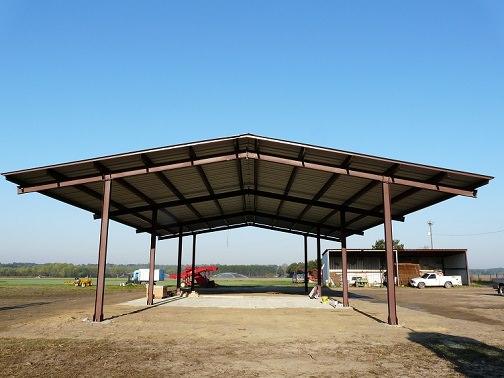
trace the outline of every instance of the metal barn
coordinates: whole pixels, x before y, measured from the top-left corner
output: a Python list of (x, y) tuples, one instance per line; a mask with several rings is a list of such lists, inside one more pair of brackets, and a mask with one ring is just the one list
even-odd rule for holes
[[(403, 284), (407, 284), (411, 276), (431, 271), (439, 271), (446, 275), (461, 275), (464, 286), (470, 284), (466, 249), (405, 249), (393, 251), (394, 265), (394, 276)], [(386, 250), (366, 249), (347, 249), (347, 270), (349, 285), (355, 284), (355, 278), (359, 277), (366, 281), (371, 286), (382, 286), (386, 269)], [(331, 279), (336, 286), (340, 286), (342, 271), (342, 249), (326, 249), (322, 256), (324, 281)]]

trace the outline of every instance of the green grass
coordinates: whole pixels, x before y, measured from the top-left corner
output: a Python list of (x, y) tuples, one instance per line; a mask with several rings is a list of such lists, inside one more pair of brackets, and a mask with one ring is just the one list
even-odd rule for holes
[[(75, 278), (36, 278), (4, 277), (0, 277), (0, 286), (55, 286), (62, 285), (66, 282), (73, 282)], [(120, 282), (125, 282), (125, 279), (121, 278), (108, 278), (104, 281), (106, 286), (119, 286)], [(96, 285), (96, 278), (92, 278), (93, 282), (93, 285)], [(72, 287), (72, 285), (64, 285), (66, 286)]]
[[(36, 278), (0, 277), (0, 287), (19, 286), (53, 287), (58, 286), (71, 288), (75, 286), (72, 285), (64, 285), (65, 282), (73, 282), (75, 278)], [(241, 286), (245, 287), (264, 286), (291, 286), (300, 287), (304, 285), (303, 283), (298, 284), (294, 284), (290, 278), (241, 278), (237, 279), (218, 279), (214, 281), (220, 286)], [(105, 285), (107, 289), (119, 289), (121, 288), (120, 284), (127, 280), (123, 278), (106, 278)], [(176, 287), (176, 279), (168, 279), (166, 280), (157, 282), (157, 285), (161, 285), (171, 287)], [(93, 286), (81, 289), (91, 289), (95, 287), (96, 283), (96, 278), (93, 278)], [(141, 287), (142, 285), (136, 285)]]

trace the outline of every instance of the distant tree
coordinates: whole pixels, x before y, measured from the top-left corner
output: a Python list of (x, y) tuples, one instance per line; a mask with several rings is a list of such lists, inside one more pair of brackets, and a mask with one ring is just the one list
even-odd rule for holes
[[(372, 247), (372, 249), (379, 249), (383, 250), (386, 248), (384, 239), (378, 239)], [(393, 242), (393, 249), (399, 250), (403, 250), (404, 248), (404, 244), (400, 243), (400, 240), (396, 239), (394, 239)]]
[(286, 272), (289, 276), (290, 275), (303, 272), (304, 270), (304, 264), (300, 262), (296, 263), (291, 263), (287, 268)]
[[(294, 263), (290, 264), (287, 268), (287, 274), (290, 275), (297, 273), (304, 273), (305, 269), (305, 264), (301, 262), (297, 262), (299, 263)], [(315, 269), (317, 269), (317, 264), (316, 260), (312, 260), (308, 261), (308, 272), (310, 272)]]

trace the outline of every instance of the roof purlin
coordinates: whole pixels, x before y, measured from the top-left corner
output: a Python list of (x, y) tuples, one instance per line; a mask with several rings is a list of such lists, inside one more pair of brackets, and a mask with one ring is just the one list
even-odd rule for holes
[[(314, 200), (298, 197), (251, 189), (245, 189), (236, 191), (226, 192), (213, 195), (207, 195), (199, 197), (187, 198), (183, 200), (177, 200), (149, 205), (140, 206), (123, 210), (114, 210), (109, 213), (110, 217), (151, 210), (156, 209), (163, 209), (180, 206), (210, 201), (215, 199), (220, 200), (233, 197), (250, 195), (280, 200), (284, 202), (293, 202), (311, 206), (330, 209), (336, 211), (343, 211), (351, 213), (381, 218), (383, 217), (382, 211), (371, 211), (349, 206), (344, 206), (328, 202)], [(405, 217), (399, 216), (393, 216), (393, 220), (403, 222)], [(102, 215), (98, 213), (94, 214), (94, 219), (99, 219)], [(324, 218), (323, 224), (328, 220)], [(277, 211), (276, 216), (280, 215)]]
[(410, 179), (403, 179), (391, 176), (381, 175), (366, 172), (335, 167), (332, 166), (278, 157), (272, 155), (262, 154), (247, 151), (237, 154), (228, 154), (215, 157), (192, 160), (147, 168), (143, 168), (93, 176), (84, 178), (64, 180), (46, 184), (23, 187), (18, 187), (18, 194), (22, 194), (41, 191), (63, 187), (74, 186), (80, 184), (119, 178), (183, 168), (237, 159), (251, 159), (262, 160), (286, 165), (297, 166), (320, 171), (345, 175), (375, 181), (384, 182), (440, 192), (443, 192), (471, 197), (476, 197), (477, 190), (473, 189), (467, 190), (440, 185), (417, 181)]
[[(333, 227), (352, 225), (354, 231), (362, 232), (383, 222), (383, 201), (372, 189), (383, 183), (395, 185), (395, 197), (391, 198), (394, 209), (393, 219), (403, 221), (405, 215), (458, 195), (475, 197), (479, 187), (487, 184), (493, 177), (417, 164), (246, 134), (237, 136), (210, 140), (79, 161), (3, 174), (7, 180), (18, 184), (18, 194), (38, 192), (93, 213), (99, 219), (103, 197), (99, 183), (112, 180), (125, 190), (112, 191), (110, 218), (139, 230), (152, 226), (151, 210), (164, 211), (177, 225), (172, 228), (160, 228), (156, 235), (181, 232), (178, 226), (185, 223), (184, 232), (200, 232), (203, 228), (213, 229), (227, 221), (230, 213), (243, 211), (243, 219), (230, 219), (230, 223), (268, 223), (267, 227), (275, 226), (289, 228), (306, 234), (318, 229), (341, 237), (341, 230), (324, 226), (328, 221)], [(328, 172), (332, 177), (347, 176), (345, 180), (332, 186), (330, 194), (320, 202), (320, 188), (312, 184), (327, 179)], [(346, 225), (340, 219), (332, 218), (339, 211), (349, 214)], [(196, 180), (189, 186), (181, 181), (186, 174)], [(205, 220), (220, 214), (220, 220), (204, 224)], [(152, 188), (143, 184), (142, 175), (148, 175), (146, 182), (155, 183)], [(295, 225), (297, 219), (312, 223)], [(189, 224), (195, 217), (200, 221), (193, 226)], [(233, 198), (241, 195), (241, 205)], [(168, 174), (180, 168), (180, 174)], [(288, 166), (289, 170), (281, 169), (279, 165)], [(235, 165), (224, 163), (233, 160)], [(216, 163), (212, 168), (204, 166)], [(218, 209), (209, 205), (212, 201)]]
[[(275, 218), (287, 222), (291, 222), (294, 220), (288, 217), (275, 217), (274, 215), (255, 211), (245, 211), (243, 212), (231, 213), (224, 216), (227, 218), (235, 218), (253, 216), (251, 217)], [(222, 220), (222, 216), (213, 216), (199, 219), (190, 220), (185, 222), (180, 226), (192, 225), (196, 225), (194, 224), (209, 222)], [(149, 232), (150, 233), (162, 229), (170, 228), (174, 228), (179, 223), (174, 223), (172, 224), (162, 224), (155, 227), (148, 227), (141, 229), (137, 229), (137, 233)], [(299, 221), (298, 223), (305, 226), (310, 227), (315, 226), (319, 228), (323, 228), (329, 230), (332, 234), (332, 232), (340, 230), (340, 228), (326, 225), (320, 225), (315, 222), (307, 221)], [(362, 235), (362, 232), (354, 231), (350, 229), (344, 228), (348, 235), (355, 234)]]

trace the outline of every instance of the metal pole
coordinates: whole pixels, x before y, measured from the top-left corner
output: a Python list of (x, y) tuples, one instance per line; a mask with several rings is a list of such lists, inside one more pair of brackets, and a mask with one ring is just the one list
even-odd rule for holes
[(182, 230), (182, 226), (180, 226), (179, 235), (178, 253), (177, 274), (176, 288), (177, 292), (180, 292), (181, 286), (181, 274), (182, 254), (182, 245), (183, 239)]
[(103, 321), (103, 311), (104, 295), (105, 277), (107, 246), (108, 238), (109, 216), (111, 189), (112, 180), (108, 179), (103, 182), (103, 193), (102, 212), (100, 234), (98, 266), (97, 279), (97, 283), (95, 301), (95, 309), (93, 317), (93, 322), (99, 322)]
[(348, 266), (347, 259), (347, 247), (345, 231), (345, 226), (346, 222), (345, 213), (341, 212), (340, 216), (341, 224), (341, 241), (342, 263), (342, 277), (343, 299), (343, 307), (349, 307), (349, 293), (348, 287), (347, 264)]
[(433, 222), (429, 220), (428, 222), (429, 228), (430, 241), (431, 249), (433, 249), (433, 239), (432, 228)]
[(307, 235), (304, 235), (304, 284), (305, 292), (308, 293), (308, 246), (307, 239), (308, 239)]
[(320, 228), (318, 228), (317, 231), (317, 271), (318, 269), (317, 278), (317, 288), (318, 296), (322, 296), (322, 286), (321, 273), (322, 275), (321, 268), (321, 257)]
[(384, 214), (384, 223), (385, 241), (386, 253), (387, 275), (387, 287), (388, 309), (388, 324), (393, 325), (398, 325), (396, 302), (396, 292), (394, 282), (393, 248), (392, 227), (391, 210), (390, 185), (387, 181), (382, 183)]
[(395, 252), (396, 274), (397, 279), (396, 286), (399, 286), (400, 278), (399, 274), (398, 257), (398, 250), (396, 249), (393, 251)]
[(193, 234), (193, 241), (192, 260), (192, 264), (191, 283), (191, 291), (194, 290), (195, 279), (194, 277), (195, 265), (196, 247), (196, 234)]
[[(154, 293), (154, 282), (155, 262), (156, 240), (156, 235), (154, 231), (151, 233), (150, 244), (150, 262), (149, 279), (148, 290), (147, 301), (147, 305), (153, 305)], [(154, 209), (152, 213), (152, 226), (154, 230), (157, 223), (157, 209)]]

